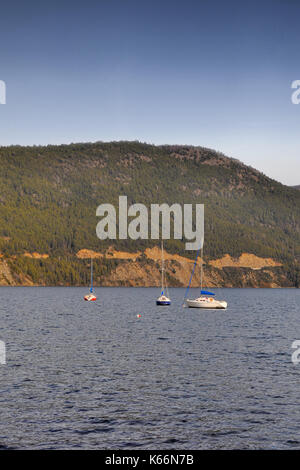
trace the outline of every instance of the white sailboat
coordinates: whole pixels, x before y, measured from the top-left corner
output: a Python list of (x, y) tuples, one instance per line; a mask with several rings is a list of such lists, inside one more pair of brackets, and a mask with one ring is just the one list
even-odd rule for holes
[[(222, 301), (214, 299), (215, 294), (209, 291), (202, 289), (203, 285), (203, 244), (202, 242), (201, 255), (201, 279), (200, 296), (195, 299), (185, 299), (186, 304), (189, 308), (193, 308), (216, 309), (227, 309), (227, 302), (222, 300)], [(189, 284), (190, 285), (194, 270), (193, 270), (191, 278)], [(196, 265), (198, 254), (197, 256), (195, 262)]]
[(165, 280), (164, 271), (164, 265), (163, 246), (163, 242), (162, 240), (161, 246), (162, 258), (161, 277), (161, 294), (156, 301), (156, 304), (159, 305), (165, 305), (163, 306), (170, 305), (171, 303), (171, 301), (169, 297), (164, 294), (164, 292), (165, 288), (167, 292), (167, 288)]
[(95, 294), (94, 295), (93, 282), (93, 260), (91, 257), (91, 278), (90, 289), (90, 293), (84, 296), (84, 300), (87, 301), (96, 301), (97, 298)]

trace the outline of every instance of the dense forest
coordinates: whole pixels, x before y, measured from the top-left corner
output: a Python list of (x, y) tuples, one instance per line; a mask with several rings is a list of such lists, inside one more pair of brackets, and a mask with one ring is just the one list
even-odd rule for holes
[[(96, 226), (99, 220), (96, 216), (96, 208), (103, 203), (110, 203), (118, 207), (118, 195), (127, 195), (129, 205), (135, 202), (143, 203), (148, 207), (154, 203), (203, 203), (205, 207), (205, 260), (215, 259), (227, 253), (236, 258), (244, 252), (275, 259), (282, 263), (289, 279), (293, 285), (299, 285), (300, 241), (300, 193), (297, 189), (285, 186), (271, 179), (254, 169), (211, 149), (188, 146), (157, 146), (136, 142), (98, 142), (55, 146), (51, 145), (29, 147), (13, 146), (0, 148), (0, 253), (16, 275), (23, 273), (36, 283), (77, 285), (87, 281), (88, 271), (82, 268), (82, 261), (76, 258), (76, 253), (85, 247), (103, 253), (111, 244), (118, 250), (141, 251), (158, 243), (154, 240), (114, 240), (100, 241), (96, 235)], [(183, 250), (185, 240), (171, 240), (166, 242), (166, 249), (171, 253), (176, 253), (193, 258), (196, 253)], [(99, 268), (99, 275), (106, 276), (118, 261), (105, 259)], [(24, 256), (25, 252), (36, 252), (50, 255), (47, 259), (32, 259)]]

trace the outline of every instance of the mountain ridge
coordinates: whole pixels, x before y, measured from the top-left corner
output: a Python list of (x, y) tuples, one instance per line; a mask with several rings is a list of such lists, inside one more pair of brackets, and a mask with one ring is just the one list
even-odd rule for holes
[[(278, 285), (298, 286), (299, 282), (300, 236), (300, 194), (298, 190), (281, 184), (248, 165), (214, 150), (198, 146), (162, 145), (158, 146), (137, 142), (114, 142), (83, 143), (54, 146), (18, 146), (0, 147), (0, 251), (16, 279), (21, 275), (32, 282), (47, 285), (80, 285), (88, 282), (88, 270), (84, 261), (76, 258), (76, 253), (83, 249), (103, 252), (112, 244), (112, 240), (101, 242), (96, 236), (95, 230), (98, 219), (95, 214), (97, 206), (105, 201), (117, 205), (119, 195), (128, 195), (128, 204), (139, 202), (148, 206), (152, 203), (203, 203), (205, 207), (205, 258), (207, 262), (227, 255), (236, 259), (244, 253), (249, 253), (262, 258), (270, 258), (281, 264), (281, 268), (273, 268), (275, 279), (280, 270)], [(113, 244), (116, 250), (130, 252), (144, 251), (157, 245), (157, 240), (116, 240)], [(108, 281), (120, 264), (126, 264), (127, 260), (105, 259), (98, 273), (99, 283)], [(184, 252), (184, 240), (170, 240), (165, 243), (168, 252), (193, 259), (195, 252)], [(221, 285), (236, 282), (238, 268), (229, 267), (218, 274)], [(151, 270), (150, 261), (142, 257), (138, 262), (140, 266)], [(42, 253), (47, 258), (24, 257), (24, 253)], [(261, 274), (257, 273), (255, 284), (259, 287)], [(272, 278), (270, 284), (278, 282)]]

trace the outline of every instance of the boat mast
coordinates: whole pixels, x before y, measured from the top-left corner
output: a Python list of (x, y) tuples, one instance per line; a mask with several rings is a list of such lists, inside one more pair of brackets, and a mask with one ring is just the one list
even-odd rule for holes
[(91, 283), (90, 292), (94, 291), (93, 290), (93, 260), (91, 257)]
[(161, 282), (162, 294), (164, 290), (164, 265), (163, 248), (163, 240), (161, 243), (162, 259), (162, 263)]
[(200, 280), (200, 296), (202, 291), (203, 285), (203, 246), (202, 244), (201, 253), (201, 263)]

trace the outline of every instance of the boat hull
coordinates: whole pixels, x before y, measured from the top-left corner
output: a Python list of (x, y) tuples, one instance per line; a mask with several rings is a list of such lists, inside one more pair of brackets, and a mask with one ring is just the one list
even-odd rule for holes
[(166, 296), (165, 295), (161, 295), (161, 296), (157, 298), (156, 303), (156, 305), (166, 306), (171, 304), (171, 300)]
[(219, 301), (214, 299), (199, 299), (189, 300), (190, 299), (186, 300), (186, 303), (189, 308), (193, 308), (214, 309), (226, 309), (227, 307), (227, 302), (223, 301)]
[(96, 299), (97, 299), (95, 295), (91, 294), (87, 294), (89, 295), (84, 296), (84, 300), (87, 301), (96, 301)]

